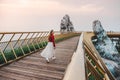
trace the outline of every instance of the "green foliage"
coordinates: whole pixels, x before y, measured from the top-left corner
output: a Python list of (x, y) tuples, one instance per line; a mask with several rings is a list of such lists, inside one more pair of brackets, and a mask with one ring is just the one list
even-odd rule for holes
[(23, 50), (25, 54), (30, 53), (29, 49), (28, 49), (27, 45), (25, 46), (23, 46)]
[(90, 75), (88, 79), (91, 80), (96, 80), (94, 76), (92, 75)]
[[(38, 49), (40, 48), (38, 47), (43, 48), (49, 43), (47, 41), (43, 41), (45, 42), (38, 43), (38, 45), (34, 43), (33, 45), (31, 44), (30, 44), (27, 46), (27, 45), (22, 46), (22, 48), (25, 54), (31, 53), (30, 52), (31, 51), (33, 51), (36, 49)], [(5, 53), (4, 54), (7, 60), (8, 61), (16, 59), (14, 54), (12, 50), (8, 50), (10, 51), (7, 50), (3, 52)], [(55, 42), (57, 42), (70, 38), (74, 36), (79, 36), (75, 34), (64, 34), (66, 35), (61, 35), (63, 36), (59, 35), (62, 36), (56, 39), (55, 38)], [(16, 54), (17, 57), (23, 56), (23, 53), (20, 47), (16, 48), (14, 50)], [(1, 53), (0, 54), (0, 64), (6, 63), (5, 62), (5, 61)], [(30, 47), (30, 50), (30, 51), (29, 52), (29, 49)], [(29, 46), (29, 47), (28, 49), (28, 46)], [(34, 44), (34, 47), (33, 46)], [(35, 49), (34, 48), (35, 47)]]
[(43, 42), (43, 43), (44, 48), (47, 44), (46, 42)]
[[(96, 67), (98, 68), (95, 69), (99, 75), (103, 78), (104, 76), (105, 75), (101, 73), (100, 68)], [(94, 67), (96, 64), (94, 60), (89, 56), (88, 59), (91, 60), (92, 60), (91, 63)], [(88, 79), (91, 80), (96, 80), (94, 75), (90, 75)], [(87, 73), (91, 72), (89, 71), (89, 69)], [(86, 55), (87, 56), (88, 56), (87, 52)]]
[(15, 50), (14, 48), (15, 54), (16, 52), (17, 57), (23, 56), (23, 53), (21, 49), (20, 48), (16, 48)]
[(39, 43), (40, 48), (43, 48), (42, 43)]
[(65, 39), (63, 38), (57, 38), (59, 39), (55, 39), (55, 41), (56, 43), (61, 41)]
[(45, 46), (47, 46), (48, 42), (46, 40), (45, 42)]
[(39, 43), (40, 48), (44, 48), (47, 44), (49, 42), (45, 41), (47, 42), (43, 42)]
[[(88, 78), (88, 80), (96, 80), (94, 76), (94, 75), (91, 74)], [(87, 74), (91, 72), (90, 70), (87, 70)]]
[(35, 49), (39, 49), (39, 45), (35, 44), (34, 47), (35, 45)]
[(0, 54), (0, 64), (6, 63), (5, 62), (5, 61), (1, 53)]
[(98, 67), (97, 69), (96, 67), (97, 72), (99, 73), (102, 78), (104, 78), (104, 76)]
[(32, 44), (30, 45), (29, 46), (29, 47), (31, 51), (35, 51), (35, 50)]
[(5, 51), (4, 54), (7, 60), (8, 61), (16, 59), (15, 58), (15, 56), (12, 50), (8, 51)]
[(63, 34), (60, 38), (56, 38), (55, 41), (56, 43), (61, 41), (64, 40), (68, 39), (72, 37), (79, 36), (81, 34), (70, 33), (68, 34)]

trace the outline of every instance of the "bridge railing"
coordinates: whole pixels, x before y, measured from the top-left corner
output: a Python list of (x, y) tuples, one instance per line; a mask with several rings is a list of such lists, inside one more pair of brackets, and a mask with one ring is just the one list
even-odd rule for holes
[[(45, 31), (43, 32), (0, 32), (0, 66), (4, 65), (8, 63), (10, 63), (16, 60), (26, 56), (30, 54), (40, 50), (41, 49), (42, 49), (47, 45), (48, 39), (49, 31)], [(65, 39), (76, 35), (75, 33), (70, 33), (62, 34), (61, 35), (59, 31), (55, 31), (55, 41), (58, 42)]]
[(90, 45), (92, 45), (90, 41), (85, 37), (84, 38), (84, 34), (81, 34), (78, 44), (77, 48), (72, 57), (70, 64), (68, 66), (65, 74), (63, 80), (115, 80), (115, 79), (110, 72), (106, 67), (102, 60), (101, 59), (100, 55), (97, 55), (97, 52), (92, 48), (94, 47)]
[(95, 54), (96, 53), (91, 50), (91, 45), (90, 47), (84, 39), (84, 45), (85, 53), (86, 65), (85, 63), (86, 67), (86, 76), (87, 80), (91, 80), (92, 79), (97, 80), (95, 79), (100, 80), (110, 80), (106, 72), (101, 64), (101, 63)]
[(34, 52), (35, 51), (36, 51), (43, 48), (47, 45), (47, 37), (49, 33), (50, 32), (46, 31), (44, 32), (4, 32), (0, 33), (0, 64), (5, 64), (13, 61), (29, 54)]
[(84, 55), (83, 42), (82, 44), (83, 38), (83, 34), (80, 35), (82, 36), (80, 36), (76, 50), (73, 55), (71, 59), (71, 61), (68, 66), (64, 76), (63, 80), (86, 80), (85, 73), (85, 62)]
[(107, 68), (101, 57), (94, 47), (94, 46), (91, 41), (91, 37), (89, 36), (90, 37), (86, 36), (88, 34), (85, 34), (83, 41), (85, 53), (86, 65), (85, 63), (86, 67), (86, 71), (87, 73), (86, 74), (87, 80), (92, 80), (90, 79), (95, 80), (115, 80), (114, 76), (113, 76), (109, 70)]

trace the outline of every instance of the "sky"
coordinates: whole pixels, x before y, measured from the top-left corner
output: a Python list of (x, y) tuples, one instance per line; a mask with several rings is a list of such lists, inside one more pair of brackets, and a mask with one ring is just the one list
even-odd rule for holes
[(120, 0), (0, 0), (0, 32), (12, 32), (37, 31), (49, 31), (52, 29), (56, 30), (54, 31), (59, 31), (60, 29), (60, 24), (61, 20), (65, 14), (68, 14), (70, 16), (70, 20), (71, 20), (76, 31), (92, 31), (92, 24), (94, 20), (100, 20), (104, 29), (108, 31), (119, 31), (120, 33)]

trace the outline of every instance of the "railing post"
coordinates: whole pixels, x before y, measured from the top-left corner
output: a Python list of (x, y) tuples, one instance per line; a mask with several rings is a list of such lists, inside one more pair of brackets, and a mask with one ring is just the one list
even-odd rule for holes
[(2, 50), (1, 49), (0, 47), (0, 51), (6, 63), (8, 62)]
[(41, 43), (42, 39), (43, 32), (41, 32), (40, 37), (39, 36), (38, 41), (41, 45), (43, 48), (43, 44)]
[(26, 40), (29, 40), (27, 39), (30, 33), (31, 32), (29, 32), (23, 41), (21, 45), (25, 42), (26, 42), (27, 47), (30, 53), (31, 53), (31, 51), (28, 45)]
[(38, 48), (40, 49), (39, 45), (36, 39), (39, 39), (37, 38), (40, 33), (37, 33), (33, 41), (33, 42), (37, 44)]
[[(0, 51), (6, 63), (7, 63), (7, 60), (1, 48), (0, 48)], [(2, 34), (1, 38), (0, 38), (0, 41), (2, 40), (3, 37), (4, 37), (4, 34)], [(0, 42), (1, 43), (1, 42)], [(1, 47), (1, 46), (0, 46)]]
[(30, 44), (32, 44), (32, 45), (34, 49), (35, 50), (36, 50), (34, 44), (33, 46), (33, 42), (31, 41), (33, 41), (33, 37), (35, 34), (34, 32), (28, 41), (29, 42), (30, 41), (29, 45)]
[(16, 44), (12, 47), (14, 48), (17, 44), (17, 42), (19, 46), (22, 51), (23, 55), (25, 55), (24, 51), (20, 43), (20, 40), (23, 35), (23, 33), (21, 33), (21, 34), (17, 41), (16, 40)]

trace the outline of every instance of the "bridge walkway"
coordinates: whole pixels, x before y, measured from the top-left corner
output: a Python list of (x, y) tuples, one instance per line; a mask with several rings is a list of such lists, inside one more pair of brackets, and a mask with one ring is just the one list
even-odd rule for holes
[(0, 80), (62, 80), (65, 73), (67, 67), (70, 62), (72, 56), (77, 46), (77, 41), (78, 43), (79, 36), (75, 37), (74, 37), (60, 42), (56, 44), (56, 50), (55, 48), (56, 55), (56, 59), (54, 60), (50, 60), (50, 63), (46, 63), (46, 60), (40, 56), (40, 53), (43, 51), (41, 50), (38, 52), (32, 54), (19, 60), (12, 63), (8, 65), (4, 66), (0, 68)]

